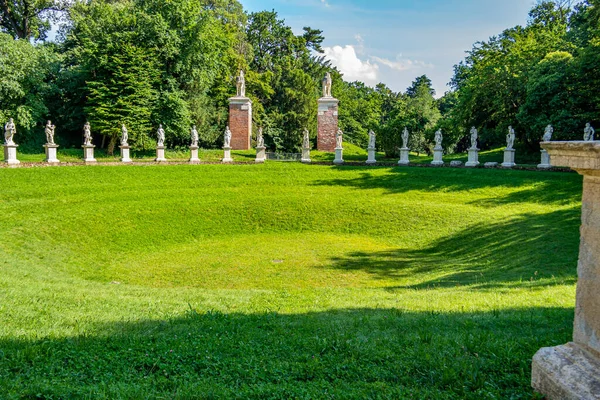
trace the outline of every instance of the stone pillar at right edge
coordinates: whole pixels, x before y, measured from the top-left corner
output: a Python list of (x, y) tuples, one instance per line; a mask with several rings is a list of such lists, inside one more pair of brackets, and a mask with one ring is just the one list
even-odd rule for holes
[(600, 399), (600, 142), (545, 142), (541, 145), (550, 154), (554, 165), (571, 167), (584, 177), (582, 207), (581, 243), (579, 257), (576, 308), (574, 326), (573, 342), (565, 345), (552, 348), (543, 348), (534, 356), (532, 366), (532, 387), (550, 399)]

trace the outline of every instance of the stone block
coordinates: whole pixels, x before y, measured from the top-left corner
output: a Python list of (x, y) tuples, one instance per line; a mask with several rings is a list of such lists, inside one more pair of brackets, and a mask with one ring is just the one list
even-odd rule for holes
[(372, 148), (369, 148), (368, 151), (368, 159), (366, 162), (366, 164), (374, 164), (377, 162), (376, 159), (376, 149)]
[(5, 144), (4, 147), (4, 162), (10, 165), (16, 165), (20, 164), (20, 162), (17, 158), (17, 151), (18, 145), (14, 144)]
[(258, 163), (264, 163), (266, 160), (266, 147), (262, 146), (256, 148), (256, 157), (255, 162)]
[(406, 148), (401, 148), (400, 151), (400, 159), (398, 163), (400, 165), (405, 166), (410, 164), (409, 157), (409, 155), (410, 149)]
[(339, 101), (332, 97), (325, 97), (318, 100), (318, 112), (317, 121), (318, 125), (317, 140), (317, 148), (319, 151), (330, 152), (334, 152), (336, 147), (336, 134), (338, 130), (338, 109)]
[(302, 157), (301, 162), (304, 163), (311, 163), (310, 152), (310, 148), (303, 148), (302, 153)]
[(124, 163), (131, 163), (132, 161), (130, 158), (130, 146), (122, 146), (124, 145), (120, 146), (120, 155), (121, 153), (120, 161)]
[(47, 144), (43, 146), (45, 149), (46, 159), (45, 157), (45, 162), (51, 164), (56, 164), (60, 163), (60, 162), (57, 157), (57, 150), (59, 146), (55, 144)]
[(198, 154), (199, 148), (198, 146), (190, 146), (190, 156), (189, 163), (193, 164), (197, 164), (201, 162), (200, 161)]
[(550, 160), (550, 157), (547, 151), (542, 149), (541, 152), (541, 162), (537, 167), (540, 169), (548, 169), (552, 167)]
[(513, 149), (505, 149), (504, 154), (504, 161), (501, 166), (505, 168), (512, 168), (516, 166), (515, 161), (515, 150)]
[(83, 151), (84, 151), (84, 155), (83, 159), (85, 163), (96, 163), (97, 161), (94, 157), (94, 151), (95, 145), (82, 145)]
[(343, 148), (335, 148), (335, 155), (334, 164), (342, 164), (344, 163), (343, 156)]
[(435, 148), (434, 151), (434, 156), (431, 165), (438, 166), (444, 165), (443, 156), (443, 149), (439, 148)]
[(232, 148), (230, 147), (224, 147), (224, 158), (222, 159), (222, 163), (232, 163), (233, 161), (232, 157), (231, 156), (231, 152)]
[(156, 151), (156, 157), (155, 162), (166, 162), (167, 160), (165, 157), (165, 146), (157, 146)]
[(484, 165), (485, 168), (494, 168), (498, 166), (500, 164), (497, 162), (486, 162)]
[(250, 99), (245, 97), (234, 97), (229, 99), (229, 127), (232, 133), (230, 146), (234, 150), (247, 150), (251, 149), (252, 125), (252, 103)]
[(479, 149), (470, 148), (468, 151), (468, 162), (464, 165), (467, 167), (475, 167), (479, 166), (478, 155)]
[(458, 167), (463, 165), (463, 163), (464, 162), (455, 160), (450, 162), (450, 166), (454, 167)]

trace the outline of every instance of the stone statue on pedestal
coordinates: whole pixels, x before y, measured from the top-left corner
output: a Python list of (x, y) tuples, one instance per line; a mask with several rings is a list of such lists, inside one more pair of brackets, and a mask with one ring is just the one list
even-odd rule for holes
[(402, 135), (402, 143), (403, 141), (402, 148), (406, 149), (407, 147), (408, 149), (409, 133), (409, 132), (407, 128), (405, 127), (403, 132)]
[(435, 139), (435, 147), (437, 148), (441, 148), (442, 146), (443, 137), (442, 132), (443, 131), (439, 130), (435, 133), (434, 141)]
[(470, 132), (471, 136), (471, 149), (477, 149), (478, 133), (477, 129), (474, 127), (472, 127)]
[(194, 125), (191, 131), (191, 146), (194, 147), (198, 147), (199, 136), (195, 125)]
[(121, 142), (121, 146), (128, 146), (128, 132), (126, 127), (123, 123), (122, 127), (121, 132), (122, 130)]
[(343, 133), (341, 129), (338, 129), (337, 133), (336, 134), (336, 148), (343, 148)]
[(310, 149), (310, 134), (308, 130), (308, 129), (305, 128), (303, 132), (303, 149)]
[(92, 142), (91, 127), (89, 122), (86, 122), (84, 126), (84, 145), (87, 146), (92, 146)]
[(586, 123), (586, 126), (584, 130), (584, 141), (594, 141), (595, 134), (595, 130), (594, 129), (591, 125), (590, 123)]
[(368, 147), (372, 149), (375, 149), (376, 147), (376, 135), (373, 130), (370, 130), (369, 133), (369, 143)]
[(56, 144), (55, 143), (54, 141), (55, 127), (56, 126), (52, 125), (50, 120), (48, 120), (46, 125), (45, 128), (45, 132), (46, 136), (47, 144), (52, 145)]
[(516, 137), (515, 132), (512, 126), (509, 126), (508, 130), (507, 139), (507, 143), (506, 150), (513, 150), (515, 139)]
[(332, 97), (332, 78), (330, 73), (328, 72), (323, 79), (322, 84), (323, 82), (323, 97)]
[(5, 145), (14, 145), (14, 139), (13, 141), (14, 136), (16, 133), (16, 128), (14, 122), (12, 118), (10, 118), (8, 122), (5, 125)]
[(544, 142), (548, 142), (552, 141), (552, 137), (554, 130), (552, 126), (550, 125), (548, 125), (545, 129), (545, 131), (542, 140)]
[(159, 147), (163, 147), (164, 146), (165, 136), (165, 132), (161, 123), (157, 132), (157, 144)]
[(236, 79), (237, 97), (245, 97), (246, 90), (245, 81), (245, 75), (242, 69), (240, 72), (237, 78)]
[(257, 137), (257, 147), (265, 147), (264, 140), (263, 132), (263, 128), (261, 127), (259, 127)]
[(224, 146), (225, 148), (229, 148), (231, 147), (231, 143), (232, 133), (230, 130), (229, 126), (227, 126), (225, 131), (224, 138)]

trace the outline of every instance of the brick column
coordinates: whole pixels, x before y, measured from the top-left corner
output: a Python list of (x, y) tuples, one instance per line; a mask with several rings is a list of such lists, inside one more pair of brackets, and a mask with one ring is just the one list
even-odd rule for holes
[(541, 349), (533, 358), (532, 373), (532, 386), (549, 399), (600, 399), (600, 142), (596, 142), (543, 142), (542, 146), (550, 155), (553, 161), (553, 165), (570, 167), (584, 176), (582, 211), (581, 241), (579, 254), (576, 311), (574, 326), (573, 342), (562, 346)]
[(232, 133), (231, 146), (232, 150), (249, 150), (251, 147), (252, 125), (252, 103), (250, 99), (245, 97), (234, 97), (229, 99), (229, 127)]
[(336, 145), (336, 135), (338, 128), (338, 108), (339, 100), (332, 97), (323, 97), (318, 100), (318, 133), (317, 148), (319, 151), (334, 152)]

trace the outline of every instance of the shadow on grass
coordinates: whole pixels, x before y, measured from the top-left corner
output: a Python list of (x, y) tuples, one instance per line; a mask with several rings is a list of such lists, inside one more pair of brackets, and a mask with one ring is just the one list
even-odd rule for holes
[(294, 315), (198, 313), (191, 306), (185, 315), (167, 320), (97, 324), (92, 333), (65, 339), (44, 338), (34, 341), (0, 339), (0, 384), (4, 398), (42, 399), (69, 398), (336, 398), (473, 398), (535, 398), (529, 384), (531, 356), (541, 347), (558, 345), (571, 340), (573, 310), (561, 308), (502, 309), (473, 313), (421, 313), (398, 310), (356, 309)]
[[(382, 279), (394, 279), (421, 276), (426, 277), (421, 284), (407, 286), (410, 288), (443, 287), (469, 285), (473, 288), (482, 289), (519, 286), (538, 287), (550, 284), (574, 284), (576, 280), (576, 272), (578, 253), (580, 217), (580, 209), (569, 209), (541, 215), (536, 214), (516, 216), (510, 220), (484, 226), (476, 226), (440, 240), (428, 247), (415, 251), (399, 249), (394, 251), (368, 253), (358, 252), (349, 254), (342, 258), (333, 258), (331, 268), (346, 270), (362, 270)], [(408, 287), (400, 285), (397, 289)]]
[[(581, 201), (582, 185), (582, 177), (571, 173), (544, 175), (534, 172), (499, 170), (428, 168), (416, 169), (389, 168), (384, 175), (367, 171), (360, 173), (360, 177), (352, 179), (345, 178), (316, 181), (314, 185), (352, 187), (358, 189), (384, 189), (388, 194), (402, 193), (413, 191), (438, 192), (468, 192), (473, 190), (496, 187), (501, 188), (515, 188), (530, 186), (519, 191), (515, 191), (505, 196), (491, 198), (480, 203), (490, 206), (516, 202), (551, 203), (558, 205)], [(357, 167), (346, 167), (346, 170), (355, 172)]]

